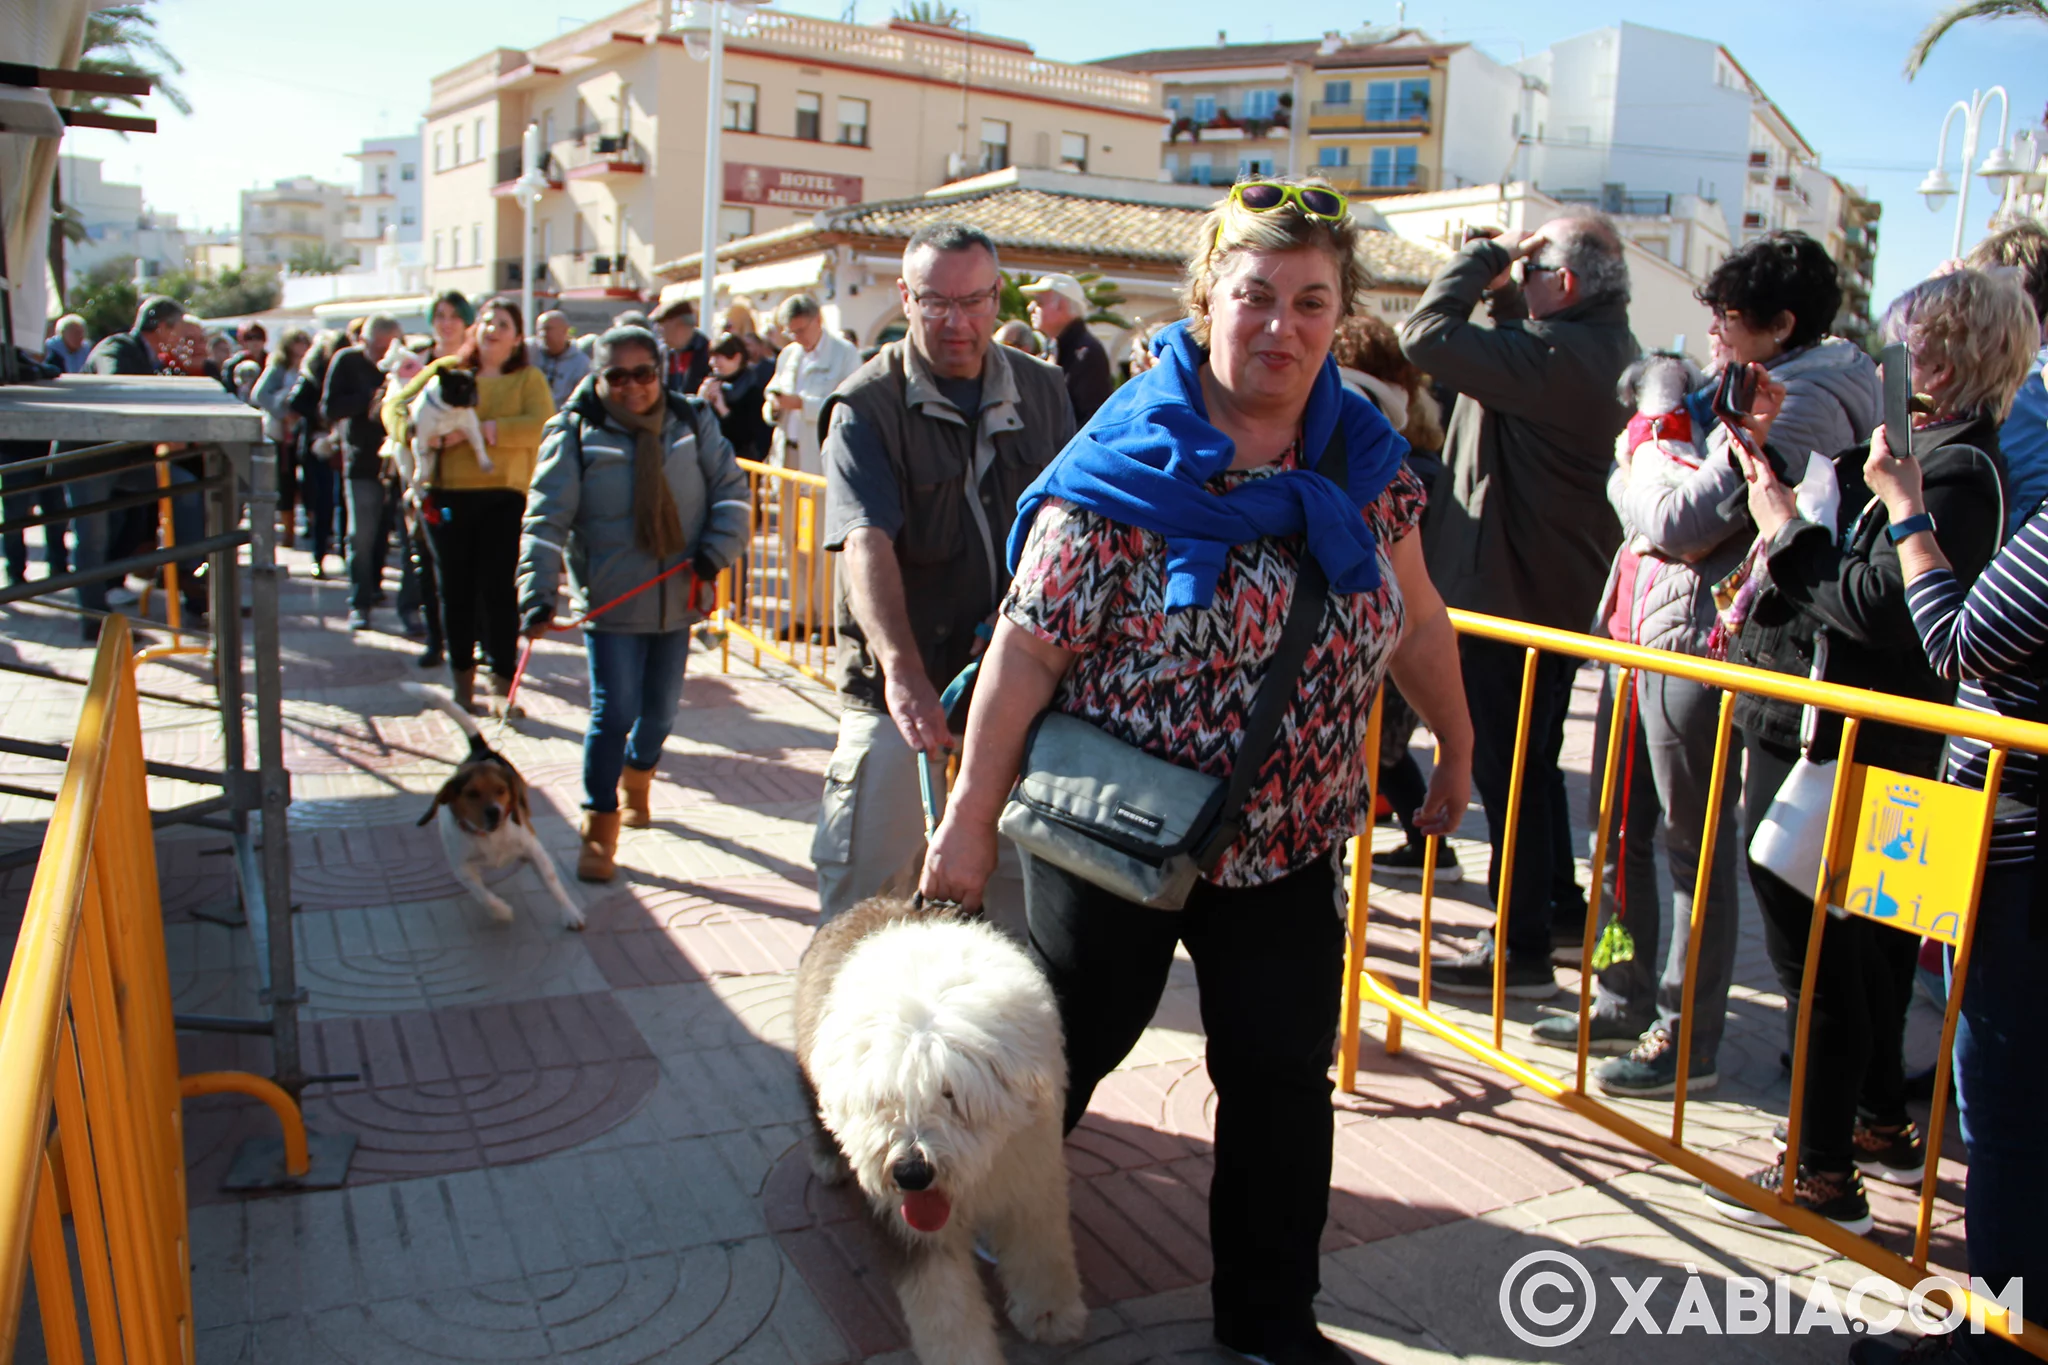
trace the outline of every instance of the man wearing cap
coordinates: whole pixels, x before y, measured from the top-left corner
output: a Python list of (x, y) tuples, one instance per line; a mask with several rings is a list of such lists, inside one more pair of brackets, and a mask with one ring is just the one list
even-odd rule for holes
[(820, 474), (819, 419), (828, 396), (861, 366), (858, 350), (826, 327), (818, 301), (800, 292), (783, 301), (776, 310), (776, 323), (795, 338), (781, 350), (765, 392), (766, 415), (774, 425), (773, 462), (785, 468)]
[[(906, 247), (898, 290), (909, 329), (837, 387), (824, 406), (826, 501), (823, 548), (839, 553), (835, 679), (843, 704), (812, 850), (824, 920), (877, 893), (916, 857), (924, 838), (917, 754), (922, 752), (940, 776), (955, 741), (940, 693), (979, 653), (978, 628), (990, 621), (1009, 584), (1005, 547), (1019, 497), (1076, 430), (1060, 372), (1041, 361), (992, 344), (1002, 280), (995, 245), (982, 230), (955, 222), (921, 227)], [(1015, 850), (1008, 843), (985, 900), (991, 922), (1022, 935), (1023, 882)]]
[(661, 303), (652, 314), (652, 321), (658, 325), (664, 352), (662, 361), (665, 386), (670, 393), (694, 397), (711, 371), (709, 343), (696, 326), (695, 307), (687, 298), (678, 296)]
[(1032, 325), (1054, 348), (1054, 358), (1064, 374), (1077, 423), (1084, 426), (1113, 390), (1107, 353), (1086, 327), (1085, 320), (1091, 309), (1082, 286), (1074, 276), (1050, 272), (1022, 289), (1028, 299)]

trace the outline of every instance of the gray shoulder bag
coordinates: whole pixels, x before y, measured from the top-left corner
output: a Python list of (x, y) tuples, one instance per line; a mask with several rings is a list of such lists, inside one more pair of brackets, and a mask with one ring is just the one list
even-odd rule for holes
[[(1182, 768), (1113, 737), (1088, 722), (1053, 709), (1040, 714), (1028, 736), (1019, 779), (997, 827), (1026, 852), (1129, 901), (1155, 909), (1181, 910), (1200, 877), (1212, 870), (1242, 831), (1243, 808), (1279, 733), (1328, 599), (1328, 577), (1311, 555), (1303, 553), (1293, 600), (1277, 647), (1258, 689), (1229, 780)], [(1317, 469), (1343, 486), (1346, 478), (1341, 423)]]

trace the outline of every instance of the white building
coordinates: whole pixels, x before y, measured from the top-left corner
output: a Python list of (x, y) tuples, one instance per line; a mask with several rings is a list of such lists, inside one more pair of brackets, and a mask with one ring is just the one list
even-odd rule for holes
[(68, 243), (64, 254), (68, 287), (88, 272), (110, 261), (140, 261), (145, 275), (153, 276), (185, 268), (188, 248), (187, 234), (178, 226), (176, 216), (147, 210), (141, 186), (104, 181), (100, 159), (66, 155), (60, 157), (60, 190), (64, 203), (76, 212), (86, 232), (87, 241)]
[(243, 266), (262, 269), (285, 268), (297, 254), (321, 250), (341, 261), (353, 258), (354, 248), (347, 240), (348, 187), (310, 177), (291, 177), (264, 188), (241, 192), (241, 235)]
[[(347, 154), (359, 164), (360, 178), (356, 191), (347, 197), (346, 238), (366, 259), (372, 248), (391, 239), (401, 244), (422, 242), (421, 134), (417, 131), (408, 135), (364, 140), (358, 151)], [(387, 233), (395, 228), (395, 238), (387, 239)]]

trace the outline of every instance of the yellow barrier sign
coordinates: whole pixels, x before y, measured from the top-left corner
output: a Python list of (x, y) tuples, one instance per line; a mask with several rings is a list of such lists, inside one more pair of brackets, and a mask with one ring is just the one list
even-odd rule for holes
[(795, 548), (806, 553), (812, 553), (815, 549), (814, 498), (799, 496), (796, 500), (796, 519)]
[(1855, 765), (1847, 798), (1857, 815), (1854, 827), (1844, 829), (1834, 854), (1838, 893), (1830, 899), (1845, 911), (1953, 945), (1960, 937), (1960, 912), (1976, 884), (1988, 798), (1984, 792), (1870, 766)]

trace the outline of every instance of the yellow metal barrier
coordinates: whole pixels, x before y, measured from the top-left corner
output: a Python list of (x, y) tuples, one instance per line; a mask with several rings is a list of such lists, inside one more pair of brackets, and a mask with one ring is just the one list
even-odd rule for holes
[[(1828, 866), (1861, 797), (1854, 751), (1861, 722), (1876, 722), (1980, 739), (1992, 745), (1986, 789), (1995, 793), (2009, 748), (2048, 754), (2046, 726), (1458, 611), (1450, 613), (1458, 633), (1525, 647), (1517, 747), (1512, 769), (1494, 930), (1496, 945), (1504, 944), (1513, 883), (1513, 853), (1525, 779), (1525, 759), (1538, 656), (1545, 652), (1617, 666), (1616, 696), (1625, 697), (1640, 671), (1681, 678), (1722, 690), (1714, 771), (1691, 909), (1672, 1120), (1669, 1135), (1654, 1131), (1587, 1093), (1587, 1032), (1607, 849), (1623, 753), (1622, 706), (1615, 706), (1607, 748), (1580, 967), (1579, 1042), (1574, 1079), (1568, 1084), (1504, 1051), (1506, 952), (1495, 951), (1490, 1040), (1431, 1009), (1433, 875), (1439, 841), (1429, 840), (1421, 891), (1418, 992), (1410, 997), (1366, 967), (1372, 847), (1368, 835), (1355, 839), (1338, 1079), (1340, 1089), (1355, 1094), (1363, 1007), (1369, 1001), (1388, 1011), (1384, 1049), (1399, 1053), (1403, 1022), (1413, 1023), (1644, 1150), (1842, 1255), (1906, 1287), (1924, 1278), (1947, 1106), (1953, 1042), (1974, 934), (1993, 804), (1983, 800), (1974, 880), (1964, 891), (1955, 940), (1954, 979), (1942, 1028), (1913, 1255), (1910, 1260), (1796, 1205), (1793, 1201), (1813, 993), (1834, 868)], [(1684, 1144), (1685, 1093), (1691, 1048), (1694, 985), (1727, 758), (1731, 755), (1733, 701), (1739, 693), (1764, 696), (1843, 715), (1844, 721), (1823, 869), (1816, 885), (1795, 1039), (1783, 1188), (1774, 1196)], [(2003, 1308), (1960, 1289), (1953, 1296), (1984, 1326), (2048, 1360), (2048, 1330), (2032, 1322), (2010, 1323)], [(1368, 743), (1376, 753), (1379, 719), (1376, 707)]]
[(834, 622), (834, 557), (823, 550), (826, 478), (742, 459), (738, 463), (749, 479), (750, 509), (747, 542), (741, 560), (720, 578), (716, 618), (724, 634), (722, 662), (728, 668), (734, 640), (751, 648), (756, 666), (764, 655), (773, 657), (815, 680), (826, 681), (837, 644)]
[[(179, 1077), (130, 634), (125, 618), (112, 617), (104, 628), (66, 770), (56, 799), (0, 1007), (0, 1191), (0, 1358), (12, 1358), (28, 1268), (33, 1266), (48, 1358), (59, 1365), (85, 1360), (63, 1220), (71, 1218), (94, 1360), (190, 1365), (194, 1354)], [(269, 1086), (261, 1078), (207, 1075), (183, 1083), (195, 1093)], [(305, 1171), (305, 1138), (296, 1107), (278, 1091), (289, 1113), (286, 1142), (298, 1172)]]

